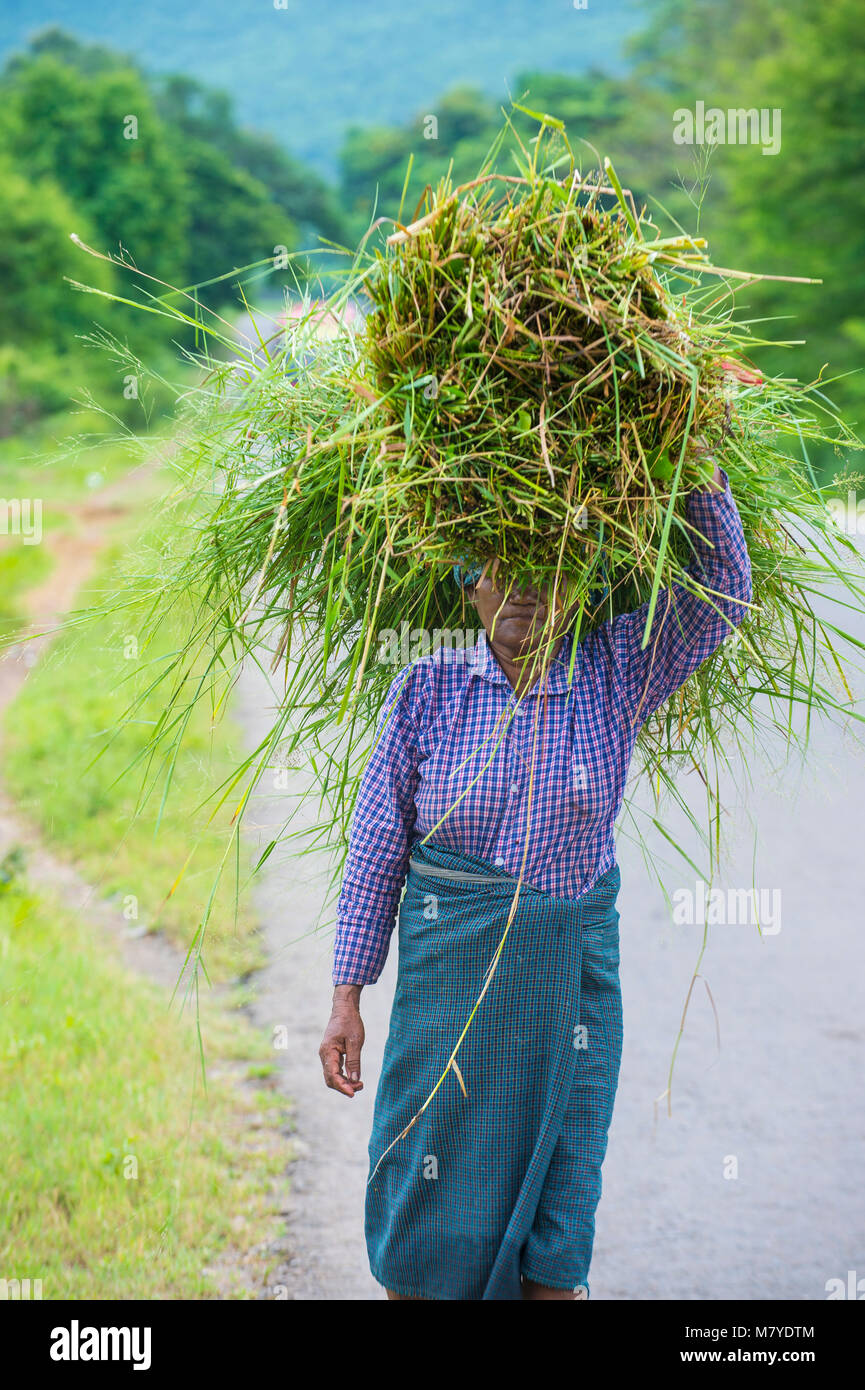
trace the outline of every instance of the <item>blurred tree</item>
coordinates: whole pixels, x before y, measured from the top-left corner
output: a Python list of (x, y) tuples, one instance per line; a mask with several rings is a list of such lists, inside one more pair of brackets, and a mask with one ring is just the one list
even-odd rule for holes
[[(628, 84), (594, 69), (584, 75), (573, 77), (529, 70), (518, 73), (513, 84), (514, 100), (540, 113), (546, 112), (565, 122), (572, 145), (576, 145), (581, 139), (590, 140), (605, 136), (625, 114), (629, 95)], [(531, 135), (538, 127), (516, 111), (513, 122), (522, 135)]]
[(115, 70), (119, 67), (134, 68), (136, 64), (131, 56), (123, 55), (111, 48), (96, 43), (85, 43), (55, 25), (38, 32), (30, 41), (28, 50), (23, 54), (11, 54), (5, 67), (8, 73), (14, 73), (19, 67), (26, 68), (34, 57), (50, 57), (66, 65), (75, 67), (81, 71), (91, 75)]
[[(293, 248), (296, 243), (295, 228), (283, 210), (274, 203), (264, 185), (241, 168), (236, 167), (221, 149), (202, 140), (189, 140), (184, 144), (183, 165), (189, 186), (194, 195), (191, 199), (183, 280), (187, 285), (199, 284), (224, 275), (234, 267), (241, 268), (273, 257), (277, 247)], [(207, 303), (216, 304), (229, 299), (238, 303), (234, 280), (229, 278), (203, 290), (201, 296)]]
[(0, 155), (0, 218), (4, 231), (0, 249), (0, 438), (14, 432), (44, 416), (65, 408), (87, 378), (93, 384), (93, 371), (116, 392), (119, 413), (124, 411), (115, 377), (104, 357), (88, 356), (85, 367), (81, 339), (91, 336), (95, 325), (107, 325), (112, 305), (94, 295), (77, 292), (66, 281), (84, 279), (97, 288), (109, 290), (114, 286), (112, 269), (105, 261), (86, 260), (69, 239), (69, 228), (75, 228), (85, 241), (93, 238), (93, 230), (52, 179), (28, 180)]
[(768, 369), (807, 377), (829, 363), (829, 375), (852, 371), (856, 374), (832, 386), (830, 394), (846, 407), (851, 419), (862, 418), (865, 384), (858, 372), (865, 315), (865, 163), (861, 129), (865, 98), (865, 28), (860, 0), (833, 0), (832, 6), (818, 6), (811, 0), (790, 0), (783, 6), (760, 0), (649, 0), (650, 24), (632, 47), (638, 77), (648, 95), (647, 109), (657, 133), (655, 147), (670, 170), (678, 163), (671, 144), (673, 110), (703, 100), (707, 106), (780, 111), (781, 147), (777, 154), (765, 156), (757, 145), (714, 146), (704, 222), (718, 262), (773, 274), (821, 278), (822, 286), (804, 286), (764, 281), (738, 297), (753, 317), (776, 316), (766, 336), (807, 340), (795, 364), (781, 348), (764, 354)]
[(293, 157), (270, 136), (239, 129), (235, 120), (232, 100), (223, 92), (209, 88), (195, 79), (182, 75), (171, 75), (156, 82), (157, 107), (166, 123), (179, 137), (182, 145), (197, 142), (216, 147), (233, 164), (264, 186), (271, 200), (286, 213), (299, 230), (306, 245), (317, 235), (340, 243), (346, 236), (346, 220), (343, 210), (333, 190), (315, 173)]
[[(645, 27), (628, 48), (633, 70), (617, 79), (595, 70), (578, 77), (532, 71), (518, 72), (511, 87), (515, 100), (563, 119), (583, 169), (607, 153), (639, 202), (646, 201), (663, 227), (670, 218), (693, 231), (699, 218), (716, 262), (769, 273), (820, 277), (821, 287), (762, 282), (737, 292), (737, 304), (750, 318), (775, 317), (765, 336), (808, 339), (795, 361), (782, 348), (764, 352), (767, 369), (814, 376), (828, 360), (831, 372), (855, 372), (865, 337), (865, 159), (859, 130), (865, 101), (865, 41), (859, 0), (834, 0), (830, 8), (795, 0), (643, 0)], [(131, 59), (99, 45), (84, 44), (55, 28), (37, 37), (27, 52), (11, 59), (0, 77), (0, 151), (26, 181), (11, 191), (22, 207), (45, 189), (45, 238), (58, 219), (75, 217), (67, 232), (88, 225), (98, 249), (125, 249), (142, 268), (174, 283), (195, 284), (320, 235), (349, 246), (366, 230), (373, 212), (396, 218), (412, 161), (401, 216), (411, 218), (425, 190), (450, 171), (456, 184), (475, 176), (503, 123), (500, 105), (472, 87), (456, 86), (400, 127), (354, 128), (344, 141), (338, 191), (298, 163), (272, 138), (238, 128), (230, 98), (185, 75), (147, 79)], [(774, 157), (751, 145), (684, 147), (673, 142), (674, 111), (701, 100), (708, 106), (781, 109), (783, 145)], [(30, 323), (44, 313), (44, 282), (34, 279), (32, 310), (23, 301), (23, 277), (38, 266), (13, 252), (11, 317)], [(831, 390), (855, 418), (865, 403), (865, 384), (852, 374)], [(533, 122), (515, 111), (513, 129), (524, 142), (534, 134)], [(211, 304), (235, 295), (230, 278), (207, 293)], [(137, 119), (137, 139), (124, 139), (129, 116)], [(508, 136), (497, 160), (500, 170), (508, 166)]]
[(51, 177), (89, 218), (100, 250), (114, 254), (123, 251), (151, 275), (171, 281), (180, 274), (184, 260), (188, 210), (188, 195), (183, 172), (142, 77), (132, 68), (117, 68), (88, 73), (49, 52), (15, 60), (0, 77), (0, 144), (32, 178)]
[[(341, 156), (341, 189), (343, 200), (356, 216), (369, 216), (377, 188), (379, 213), (396, 214), (410, 156), (414, 162), (404, 213), (408, 217), (427, 184), (435, 186), (451, 165), (455, 184), (474, 178), (499, 134), (507, 112), (517, 137), (525, 143), (538, 132), (537, 122), (510, 107), (499, 106), (471, 87), (455, 87), (401, 128), (352, 129), (347, 136)], [(604, 143), (609, 134), (617, 130), (630, 95), (627, 83), (594, 71), (579, 77), (528, 71), (518, 73), (512, 87), (515, 102), (565, 121), (577, 158), (581, 159), (580, 141)], [(507, 135), (497, 161), (500, 171), (508, 168), (508, 148), (516, 143), (514, 135)], [(594, 152), (585, 152), (585, 167), (595, 162)]]
[[(192, 285), (273, 255), (276, 246), (296, 250), (301, 230), (310, 244), (320, 235), (344, 242), (347, 223), (334, 193), (268, 137), (238, 130), (229, 97), (183, 75), (149, 81), (130, 59), (99, 45), (85, 44), (57, 29), (38, 36), (27, 53), (12, 57), (0, 78), (0, 145), (22, 170), (53, 178), (90, 220), (96, 249), (125, 255), (147, 273), (174, 285)], [(210, 305), (237, 300), (231, 276), (202, 293)], [(292, 274), (275, 275), (274, 283), (293, 284)]]
[[(4, 231), (0, 244), (0, 282), (4, 288), (0, 301), (0, 341), (51, 338), (57, 343), (73, 334), (90, 330), (99, 301), (88, 295), (73, 292), (64, 277), (81, 282), (84, 258), (69, 239), (69, 230), (76, 230), (85, 241), (93, 234), (59, 186), (47, 177), (32, 182), (15, 170), (6, 159), (0, 159), (0, 218)], [(112, 269), (103, 261), (87, 261), (87, 276), (92, 284), (105, 289), (112, 287)]]

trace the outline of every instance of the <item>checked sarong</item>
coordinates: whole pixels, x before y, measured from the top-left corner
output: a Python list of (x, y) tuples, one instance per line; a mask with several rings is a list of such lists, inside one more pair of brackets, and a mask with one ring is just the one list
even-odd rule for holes
[[(382, 1285), (397, 1293), (430, 1299), (519, 1300), (522, 1275), (549, 1287), (587, 1289), (603, 1161), (618, 1079), (622, 1034), (616, 901), (621, 877), (615, 864), (578, 900), (564, 900), (522, 883), (512, 924), (494, 977), (456, 1057), (466, 1095), (452, 1067), (426, 1110), (384, 1158), (366, 1189), (366, 1237), (372, 1273)], [(507, 920), (517, 879), (474, 856), (420, 842), (413, 847), (399, 918), (399, 969), (369, 1148), (371, 1176), (387, 1148), (420, 1109), (442, 1074), (481, 990)]]

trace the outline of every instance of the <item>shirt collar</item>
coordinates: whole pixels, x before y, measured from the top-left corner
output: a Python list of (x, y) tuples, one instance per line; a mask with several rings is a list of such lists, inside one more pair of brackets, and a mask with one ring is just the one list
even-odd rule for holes
[[(564, 637), (558, 654), (548, 665), (540, 681), (526, 694), (534, 694), (536, 689), (545, 687), (550, 694), (566, 693), (569, 689), (568, 676), (573, 638), (573, 632), (567, 632)], [(493, 683), (510, 685), (508, 678), (495, 656), (484, 629), (480, 629), (474, 649), (474, 659), (470, 666), (470, 673)], [(582, 655), (578, 649), (574, 666), (574, 683), (578, 677)]]

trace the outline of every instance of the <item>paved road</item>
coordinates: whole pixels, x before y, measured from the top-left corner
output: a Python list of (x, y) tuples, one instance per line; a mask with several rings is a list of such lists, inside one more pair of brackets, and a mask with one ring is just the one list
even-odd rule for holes
[[(252, 1011), (256, 1022), (268, 1030), (287, 1029), (288, 1047), (274, 1049), (284, 1087), (292, 1102), (293, 1144), (298, 1156), (293, 1164), (289, 1227), (290, 1259), (274, 1274), (273, 1281), (286, 1285), (290, 1298), (320, 1300), (376, 1299), (384, 1295), (369, 1272), (363, 1236), (363, 1205), (367, 1173), (366, 1152), (375, 1087), (383, 1049), (396, 972), (395, 951), (379, 983), (363, 993), (363, 1014), (368, 1034), (363, 1061), (366, 1089), (350, 1100), (325, 1088), (317, 1053), (330, 1008), (332, 935), (313, 931), (326, 892), (324, 861), (298, 857), (287, 848), (273, 852), (256, 888), (256, 902), (271, 962), (258, 978), (258, 991)], [(269, 731), (276, 697), (259, 670), (249, 670), (239, 685), (235, 710), (255, 744)], [(246, 825), (264, 846), (284, 821), (285, 801), (265, 776)]]
[[(720, 885), (781, 890), (780, 930), (760, 937), (753, 925), (715, 925), (703, 968), (720, 1021), (720, 1053), (713, 1010), (702, 979), (695, 989), (674, 1077), (672, 1117), (655, 1101), (665, 1090), (670, 1058), (703, 927), (676, 925), (633, 844), (620, 836), (622, 969), (626, 1029), (623, 1067), (607, 1161), (592, 1275), (593, 1297), (604, 1299), (824, 1299), (827, 1280), (865, 1273), (865, 1128), (861, 1090), (865, 1065), (865, 922), (860, 870), (864, 862), (865, 758), (854, 742), (836, 730), (817, 730), (808, 769), (775, 775), (764, 752), (749, 761), (755, 787), (747, 796), (748, 811), (759, 831), (759, 851), (753, 871), (753, 831), (728, 792), (732, 848)], [(351, 1102), (324, 1089), (316, 1051), (328, 1012), (331, 939), (307, 935), (320, 906), (324, 881), (286, 852), (272, 858), (258, 892), (271, 956), (255, 1007), (259, 1023), (288, 1028), (289, 1049), (278, 1053), (301, 1147), (294, 1171), (290, 1263), (280, 1272), (293, 1298), (366, 1300), (383, 1297), (367, 1269), (363, 1237), (363, 1201), (371, 1107), (395, 977), (394, 955), (380, 983), (364, 992), (366, 1090)], [(273, 698), (258, 674), (242, 683), (242, 713), (251, 737), (266, 730)], [(276, 793), (257, 800), (253, 813), (262, 834), (282, 818)], [(695, 874), (674, 866), (667, 875), (668, 887), (694, 887)], [(695, 836), (685, 824), (681, 843), (696, 852)], [(660, 837), (649, 843), (666, 859), (671, 854)]]

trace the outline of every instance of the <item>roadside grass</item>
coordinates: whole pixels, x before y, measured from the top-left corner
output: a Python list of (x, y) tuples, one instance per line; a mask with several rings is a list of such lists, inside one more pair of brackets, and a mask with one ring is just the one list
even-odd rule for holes
[(81, 408), (68, 410), (48, 417), (14, 435), (0, 438), (0, 496), (19, 495), (37, 495), (49, 500), (59, 510), (66, 504), (78, 502), (96, 487), (113, 481), (127, 471), (140, 453), (140, 446), (135, 440), (106, 436), (106, 417), (97, 410)]
[(41, 582), (51, 570), (51, 562), (47, 550), (41, 545), (23, 545), (19, 539), (0, 535), (0, 642), (15, 635), (24, 623), (24, 616), (18, 601), (28, 590)]
[[(41, 1279), (44, 1299), (209, 1298), (248, 1297), (265, 1291), (269, 1242), (283, 1232), (273, 1195), (283, 1189), (287, 1146), (280, 1132), (286, 1106), (269, 1084), (275, 1072), (269, 1040), (242, 1020), (243, 986), (214, 998), (206, 987), (184, 1005), (118, 963), (115, 943), (50, 897), (27, 887), (15, 852), (0, 864), (0, 1206), (0, 1281)], [(223, 766), (231, 766), (241, 738), (231, 721), (196, 712), (175, 770), (174, 793), (157, 829), (158, 796), (139, 805), (143, 766), (138, 762), (163, 702), (155, 696), (108, 742), (139, 683), (147, 684), (174, 641), (169, 628), (149, 651), (134, 613), (88, 620), (65, 631), (37, 662), (3, 719), (2, 756), (3, 786), (54, 852), (73, 860), (100, 895), (115, 895), (130, 927), (160, 928), (184, 949), (192, 942), (224, 851), (228, 827), (208, 831), (199, 803)], [(121, 439), (104, 440), (105, 417), (85, 412), (55, 418), (17, 438), (0, 440), (0, 498), (42, 498), (44, 541), (26, 547), (19, 536), (0, 535), (0, 640), (14, 638), (27, 617), (26, 594), (51, 574), (54, 563), (52, 540), (61, 530), (74, 548), (80, 510), (142, 460), (140, 448)], [(237, 979), (261, 962), (252, 920), (237, 908), (229, 872), (216, 892), (202, 956), (211, 979)], [(111, 593), (115, 568), (131, 547), (161, 543), (144, 514), (161, 480), (150, 473), (124, 498), (93, 583), (67, 599), (77, 610)], [(230, 867), (241, 876), (246, 868), (242, 853)], [(81, 435), (90, 431), (96, 444), (81, 448)], [(176, 882), (193, 847), (193, 862)]]
[[(24, 815), (39, 828), (47, 843), (70, 858), (103, 896), (116, 895), (130, 924), (162, 929), (179, 947), (189, 948), (214, 891), (201, 950), (206, 969), (215, 980), (241, 976), (260, 965), (262, 957), (251, 913), (235, 890), (248, 871), (247, 854), (232, 847), (215, 891), (214, 886), (230, 837), (230, 809), (224, 808), (208, 826), (209, 810), (201, 806), (208, 793), (242, 756), (241, 734), (229, 715), (221, 714), (215, 723), (201, 702), (194, 708), (172, 775), (172, 792), (163, 809), (158, 774), (143, 797), (148, 736), (165, 708), (165, 689), (155, 689), (129, 721), (122, 718), (135, 692), (148, 686), (184, 624), (183, 613), (168, 619), (149, 647), (144, 608), (90, 618), (62, 634), (36, 665), (4, 718), (3, 780)], [(110, 598), (131, 548), (158, 552), (160, 525), (136, 515), (115, 531), (93, 584), (75, 599), (78, 610)]]
[(187, 1299), (249, 1297), (264, 1291), (267, 1243), (279, 1230), (277, 1195), (286, 1157), (280, 1131), (285, 1103), (259, 1079), (268, 1075), (268, 1047), (263, 1035), (210, 999), (202, 999), (200, 1017), (207, 1060), (207, 1093), (203, 1093), (193, 1014), (167, 1007), (165, 995), (124, 968), (99, 934), (49, 898), (37, 898), (20, 878), (0, 873), (0, 1151), (0, 1279), (41, 1279), (43, 1299)]
[(5, 533), (12, 528), (0, 519), (0, 642), (14, 636), (25, 619), (18, 602), (26, 591), (42, 581), (51, 570), (50, 534), (70, 529), (72, 509), (127, 472), (136, 460), (136, 446), (121, 439), (105, 439), (105, 419), (95, 411), (82, 410), (53, 416), (14, 436), (0, 439), (0, 502), (27, 499), (41, 504), (41, 543), (25, 543), (19, 535)]

